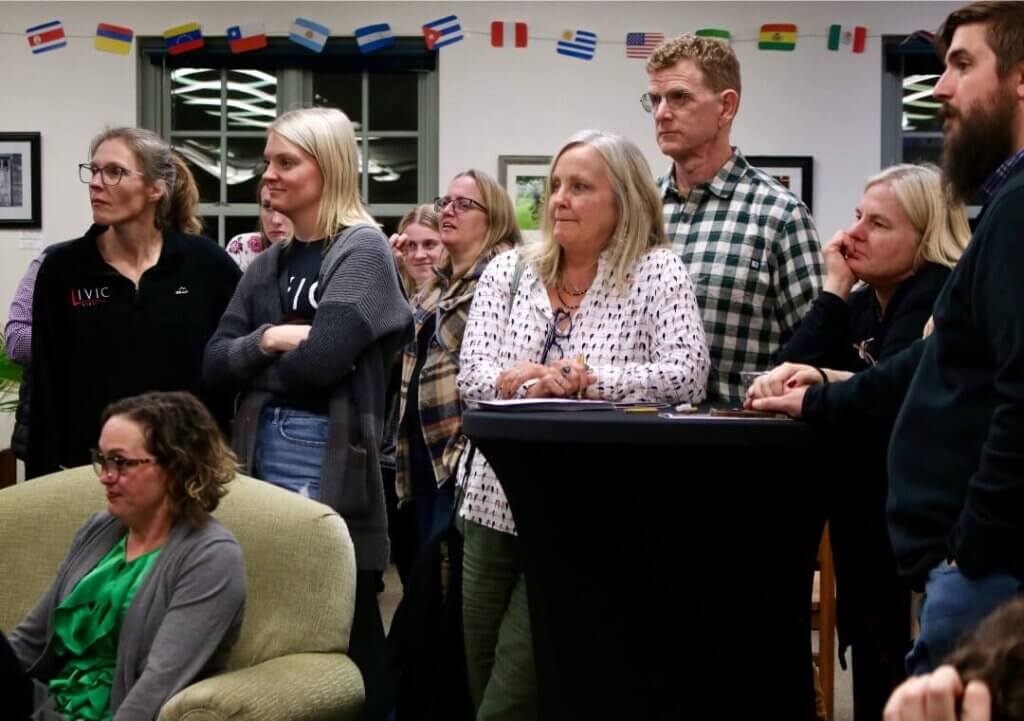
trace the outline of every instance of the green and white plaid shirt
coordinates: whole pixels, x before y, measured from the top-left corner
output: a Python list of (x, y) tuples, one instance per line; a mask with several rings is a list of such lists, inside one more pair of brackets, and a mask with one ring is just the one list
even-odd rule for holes
[(684, 199), (678, 191), (672, 169), (657, 181), (663, 198), (666, 233), (685, 263), (696, 289), (712, 363), (707, 399), (740, 402), (744, 391), (739, 372), (766, 370), (773, 366), (778, 352), (790, 337), (821, 288), (822, 276), (821, 252), (815, 225), (806, 206), (779, 182), (750, 165), (737, 149), (711, 180), (693, 187)]

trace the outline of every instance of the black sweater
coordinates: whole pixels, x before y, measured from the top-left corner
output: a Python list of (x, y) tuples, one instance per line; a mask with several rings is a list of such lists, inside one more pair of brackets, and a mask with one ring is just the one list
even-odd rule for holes
[(199, 395), (224, 422), (228, 409), (224, 397), (207, 394), (201, 384), (201, 363), (206, 342), (212, 335), (242, 273), (223, 250), (208, 238), (166, 232), (159, 262), (143, 274), (138, 287), (102, 259), (96, 238), (107, 228), (94, 224), (84, 236), (48, 254), (38, 274), (33, 297), (32, 380), (33, 409), (30, 419), (28, 477), (32, 477), (89, 462), (88, 450), (97, 445), (101, 412), (110, 402), (151, 390), (185, 390)]
[(803, 363), (840, 370), (859, 372), (874, 365), (860, 356), (855, 346), (861, 345), (876, 362), (881, 362), (902, 351), (922, 336), (925, 324), (931, 315), (935, 300), (950, 274), (950, 269), (934, 263), (925, 263), (919, 271), (902, 282), (888, 303), (884, 316), (880, 316), (880, 307), (873, 290), (866, 286), (850, 294), (847, 302), (829, 292), (821, 293), (802, 320), (796, 332), (780, 353), (781, 360)]
[(931, 567), (944, 559), (954, 558), (963, 574), (973, 578), (1001, 570), (1024, 576), (1024, 241), (1024, 172), (1015, 173), (984, 209), (971, 243), (935, 304), (935, 335), (924, 345), (921, 359), (894, 428), (889, 455), (890, 486), (887, 507), (890, 535), (901, 572), (920, 585)]

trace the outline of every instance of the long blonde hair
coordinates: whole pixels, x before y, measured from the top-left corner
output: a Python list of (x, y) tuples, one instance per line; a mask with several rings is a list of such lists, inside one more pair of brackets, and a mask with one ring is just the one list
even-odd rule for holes
[(914, 260), (915, 270), (924, 262), (932, 262), (951, 268), (955, 266), (968, 244), (971, 234), (964, 205), (949, 198), (943, 187), (939, 168), (930, 164), (898, 164), (888, 168), (867, 180), (865, 190), (879, 184), (888, 184), (914, 228), (922, 235)]
[[(650, 249), (668, 244), (662, 213), (662, 202), (652, 178), (650, 168), (640, 149), (630, 140), (618, 135), (598, 130), (583, 130), (571, 137), (556, 154), (549, 169), (547, 187), (549, 193), (553, 172), (562, 154), (577, 146), (593, 147), (602, 156), (614, 195), (619, 219), (609, 241), (611, 274), (614, 282), (628, 284), (631, 272), (638, 262)], [(553, 236), (553, 225), (550, 213), (544, 212), (541, 240), (527, 245), (523, 251), (524, 256), (534, 267), (545, 284), (550, 286), (558, 283), (564, 252)]]
[(359, 194), (359, 155), (354, 130), (347, 116), (339, 110), (331, 108), (308, 108), (288, 112), (276, 119), (268, 128), (268, 133), (275, 133), (297, 146), (313, 157), (317, 164), (323, 179), (323, 188), (317, 218), (317, 235), (325, 238), (325, 250), (343, 228), (362, 223), (377, 224), (365, 208)]
[[(404, 215), (397, 226), (397, 233), (402, 234), (410, 225), (417, 224), (422, 225), (439, 234), (440, 229), (438, 215), (435, 210), (433, 204), (421, 204), (413, 208)], [(403, 261), (399, 266), (399, 271), (404, 289), (409, 297), (414, 296), (419, 289), (415, 280), (408, 272)], [(429, 280), (423, 284), (428, 285)]]

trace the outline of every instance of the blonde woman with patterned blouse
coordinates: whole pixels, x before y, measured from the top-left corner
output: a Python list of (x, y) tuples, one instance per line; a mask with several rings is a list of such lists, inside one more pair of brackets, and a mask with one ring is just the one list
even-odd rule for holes
[[(572, 137), (554, 158), (549, 177), (549, 196), (543, 224), (543, 240), (522, 250), (503, 254), (490, 264), (479, 281), (464, 335), (458, 386), (464, 401), (517, 397), (576, 397), (617, 401), (699, 402), (704, 398), (710, 360), (693, 285), (678, 255), (672, 252), (665, 237), (660, 202), (648, 165), (634, 142), (601, 131), (584, 131)], [(503, 718), (522, 720), (537, 718), (535, 678), (524, 581), (513, 522), (501, 484), (481, 453), (475, 453), (464, 471), (465, 498), (460, 514), (466, 520), (463, 580), (464, 623), (470, 688), (480, 721)]]

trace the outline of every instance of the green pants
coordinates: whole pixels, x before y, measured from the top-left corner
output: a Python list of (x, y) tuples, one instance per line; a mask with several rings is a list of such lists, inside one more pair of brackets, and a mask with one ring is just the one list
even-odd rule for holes
[(522, 569), (517, 537), (466, 521), (463, 560), (463, 619), (469, 687), (478, 721), (530, 721), (538, 719), (536, 679), (525, 579)]

